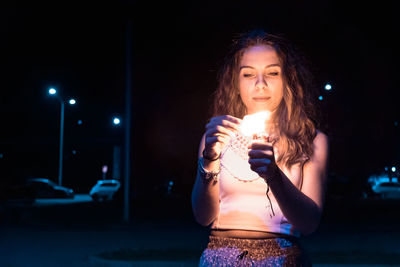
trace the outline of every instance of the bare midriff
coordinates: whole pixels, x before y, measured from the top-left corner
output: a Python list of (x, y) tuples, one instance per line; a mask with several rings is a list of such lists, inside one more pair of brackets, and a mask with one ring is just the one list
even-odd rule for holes
[(211, 230), (210, 234), (213, 236), (222, 237), (236, 238), (257, 239), (275, 238), (284, 237), (288, 237), (288, 235), (276, 233), (264, 232), (259, 231), (239, 230)]

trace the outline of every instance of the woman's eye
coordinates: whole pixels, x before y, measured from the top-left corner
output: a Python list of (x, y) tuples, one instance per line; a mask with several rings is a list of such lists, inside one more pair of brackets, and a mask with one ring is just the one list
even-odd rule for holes
[(249, 73), (245, 73), (244, 72), (243, 77), (248, 78), (255, 76), (254, 75)]
[(278, 76), (279, 74), (279, 72), (269, 72), (268, 75), (273, 76)]

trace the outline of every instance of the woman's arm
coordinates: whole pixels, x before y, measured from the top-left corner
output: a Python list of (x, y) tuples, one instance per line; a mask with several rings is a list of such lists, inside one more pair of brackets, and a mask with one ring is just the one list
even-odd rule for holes
[[(203, 150), (206, 156), (217, 160), (210, 160), (204, 159), (203, 163), (205, 171), (218, 172), (220, 167), (220, 162), (219, 158), (223, 147), (228, 143), (230, 139), (238, 129), (241, 120), (232, 116), (226, 115), (223, 116), (213, 117), (206, 126), (206, 132), (201, 139), (198, 158), (203, 158)], [(201, 173), (197, 170), (196, 180), (192, 192), (192, 207), (195, 218), (197, 222), (204, 226), (210, 225), (216, 217), (219, 211), (219, 186), (218, 181), (206, 181)]]
[(319, 224), (322, 213), (326, 188), (328, 153), (328, 137), (319, 131), (313, 142), (314, 148), (313, 156), (303, 165), (303, 182), (301, 192), (279, 168), (278, 176), (268, 179), (268, 183), (285, 217), (298, 229), (305, 235), (309, 234), (315, 231)]
[[(219, 188), (218, 181), (206, 181), (205, 182), (198, 169), (197, 171), (196, 180), (192, 192), (192, 197), (191, 195), (193, 213), (195, 218), (198, 223), (204, 226), (207, 226), (211, 224), (217, 215), (219, 210)], [(204, 168), (208, 171), (219, 171), (219, 160), (213, 161), (204, 160)], [(205, 145), (205, 135), (203, 135), (199, 148), (199, 160), (202, 156)]]

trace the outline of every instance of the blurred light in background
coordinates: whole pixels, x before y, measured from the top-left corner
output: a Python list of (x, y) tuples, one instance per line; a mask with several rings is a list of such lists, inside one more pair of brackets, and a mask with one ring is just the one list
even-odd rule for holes
[(391, 168), (392, 172), (396, 172), (396, 167), (393, 167)]
[(167, 191), (167, 195), (171, 195), (172, 191), (172, 186), (173, 188), (174, 182), (173, 181), (169, 181)]
[(323, 100), (323, 96), (319, 96), (318, 98), (321, 102)]
[(324, 90), (328, 90), (328, 91), (332, 89), (332, 88), (331, 84), (327, 83), (324, 88), (326, 89)]
[(74, 99), (70, 99), (69, 102), (69, 104), (73, 105), (76, 104), (76, 100)]
[(50, 92), (48, 93), (52, 95), (56, 94), (56, 90), (54, 88), (50, 88), (48, 92)]
[(78, 120), (77, 123), (78, 125), (82, 125), (83, 121), (82, 123), (82, 120)]
[(120, 123), (120, 119), (118, 117), (114, 117), (113, 120), (113, 124), (115, 125), (119, 125)]

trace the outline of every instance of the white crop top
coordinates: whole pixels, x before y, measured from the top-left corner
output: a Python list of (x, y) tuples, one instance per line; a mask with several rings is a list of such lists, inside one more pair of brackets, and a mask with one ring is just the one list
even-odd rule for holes
[[(252, 138), (241, 135), (239, 132), (222, 151), (220, 164), (221, 169), (219, 177), (220, 206), (218, 215), (211, 225), (211, 229), (224, 229), (251, 230), (278, 233), (291, 235), (299, 237), (301, 233), (291, 225), (283, 215), (273, 194), (270, 189), (268, 194), (272, 204), (272, 210), (266, 193), (267, 189), (267, 185), (264, 179), (259, 177), (257, 173), (251, 170), (248, 161), (248, 146)], [(286, 168), (281, 169), (296, 187), (301, 188), (302, 177), (301, 164), (292, 166), (290, 170)], [(278, 151), (274, 151), (276, 158)]]

